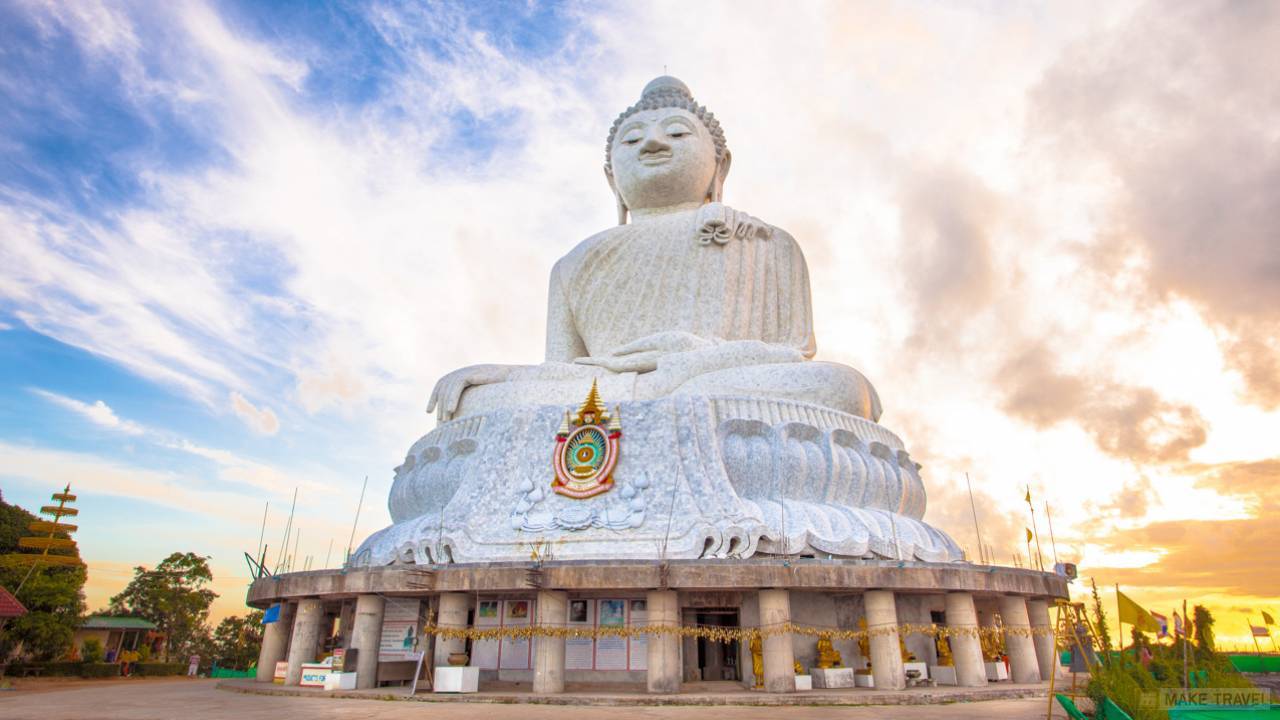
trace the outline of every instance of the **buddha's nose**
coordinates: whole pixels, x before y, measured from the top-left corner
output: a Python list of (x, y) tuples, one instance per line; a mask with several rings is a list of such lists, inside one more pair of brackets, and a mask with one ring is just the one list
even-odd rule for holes
[(655, 135), (648, 135), (640, 149), (641, 153), (661, 152), (670, 150), (670, 145), (665, 142)]

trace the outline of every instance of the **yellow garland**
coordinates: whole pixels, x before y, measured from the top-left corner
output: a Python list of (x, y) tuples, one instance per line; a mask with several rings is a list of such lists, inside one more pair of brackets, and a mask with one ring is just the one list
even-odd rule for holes
[(682, 638), (693, 637), (724, 643), (733, 641), (747, 642), (756, 637), (763, 638), (781, 634), (792, 634), (814, 637), (825, 635), (834, 640), (857, 640), (896, 633), (903, 635), (925, 635), (935, 638), (958, 637), (975, 637), (992, 641), (1011, 636), (1022, 637), (1051, 636), (1054, 628), (1047, 626), (1022, 628), (1008, 627), (951, 627), (935, 625), (905, 624), (868, 629), (835, 629), (786, 623), (767, 627), (741, 627), (650, 625), (630, 627), (606, 626), (595, 627), (530, 625), (486, 628), (429, 626), (423, 628), (423, 634), (431, 634), (447, 640), (458, 639), (476, 640), (525, 639), (536, 637), (575, 639), (610, 637), (633, 638), (648, 635), (674, 635)]

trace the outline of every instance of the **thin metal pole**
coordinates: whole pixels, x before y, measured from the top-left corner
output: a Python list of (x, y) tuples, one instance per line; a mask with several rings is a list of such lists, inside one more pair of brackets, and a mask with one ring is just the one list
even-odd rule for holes
[[(1027, 488), (1027, 494), (1029, 510), (1031, 516), (1033, 536), (1035, 539), (1037, 557), (1037, 563), (1041, 572), (1043, 572), (1043, 560), (1038, 535), (1038, 531), (1034, 514), (1034, 508), (1030, 501), (1030, 489), (1028, 483)], [(1030, 559), (1030, 548), (1028, 545), (1028, 565), (1031, 566)]]
[(1051, 545), (1055, 567), (1055, 571), (1058, 563), (1058, 557), (1056, 551), (1056, 542), (1053, 529), (1049, 505), (1046, 500), (1045, 506), (1046, 505), (1045, 509), (1051, 536)]
[(281, 567), (287, 554), (289, 537), (290, 537), (296, 504), (298, 489), (299, 488), (295, 487), (290, 513), (287, 520), (284, 537), (282, 540), (281, 546), (276, 565), (278, 571)]
[(983, 545), (978, 518), (976, 511), (976, 505), (974, 501), (969, 473), (966, 470), (965, 474), (969, 497), (971, 504), (971, 508), (975, 525), (975, 532), (977, 536), (978, 544), (980, 552), (980, 562), (986, 563), (986, 557), (983, 551)]
[(349, 560), (351, 551), (351, 547), (354, 541), (354, 537), (358, 524), (359, 517), (362, 507), (363, 499), (367, 485), (368, 476), (366, 475), (363, 482), (360, 497), (358, 503), (353, 526), (346, 551), (346, 556)]
[(261, 555), (265, 536), (265, 528), (269, 506), (269, 501), (267, 501), (264, 506), (264, 512), (260, 534), (260, 538), (257, 552), (254, 557)]
[(293, 555), (291, 557), (289, 565), (289, 569), (292, 570), (293, 564), (296, 561), (298, 561), (298, 552), (300, 544), (300, 539), (301, 533), (300, 528), (295, 537), (295, 546)]

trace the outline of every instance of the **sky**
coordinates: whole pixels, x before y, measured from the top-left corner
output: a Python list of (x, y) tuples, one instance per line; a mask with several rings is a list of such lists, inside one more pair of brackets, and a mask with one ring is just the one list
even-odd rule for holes
[(1079, 593), (1091, 578), (1167, 615), (1184, 599), (1216, 610), (1220, 639), (1245, 647), (1248, 619), (1280, 611), (1280, 444), (1280, 85), (1280, 5), (1267, 2), (669, 3), (131, 2), (0, 0), (0, 488), (6, 501), (34, 509), (67, 482), (80, 497), (80, 549), (89, 566), (88, 606), (100, 609), (132, 574), (177, 550), (208, 555), (215, 574), (215, 618), (243, 611), (247, 552), (278, 558), (295, 489), (296, 568), (339, 565), (347, 545), (390, 523), (385, 502), (394, 471), (412, 442), (435, 426), (424, 408), (435, 380), (452, 369), (480, 362), (532, 363), (541, 360), (549, 267), (580, 240), (617, 222), (601, 169), (608, 126), (651, 78), (669, 71), (721, 120), (734, 161), (724, 200), (791, 232), (809, 259), (820, 358), (859, 367), (878, 388), (889, 426), (924, 465), (929, 520), (979, 557), (967, 474), (984, 541), (1000, 564), (1026, 563), (1029, 487), (1044, 557), (1080, 563)]

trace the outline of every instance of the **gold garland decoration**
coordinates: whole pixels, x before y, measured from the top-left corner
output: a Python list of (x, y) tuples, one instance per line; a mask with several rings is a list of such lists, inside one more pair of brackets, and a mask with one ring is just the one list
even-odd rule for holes
[(648, 625), (630, 627), (614, 626), (583, 627), (534, 625), (485, 628), (463, 627), (425, 626), (422, 632), (447, 640), (461, 639), (477, 641), (542, 637), (565, 639), (597, 639), (603, 637), (633, 638), (649, 635), (674, 635), (681, 638), (702, 638), (716, 642), (749, 642), (753, 639), (788, 634), (816, 637), (823, 634), (833, 640), (853, 640), (895, 634), (904, 635), (926, 635), (934, 638), (969, 637), (998, 642), (1005, 637), (1053, 636), (1052, 626), (1028, 627), (952, 627), (935, 625), (909, 624), (862, 629), (840, 629), (784, 623), (765, 627), (743, 627)]

